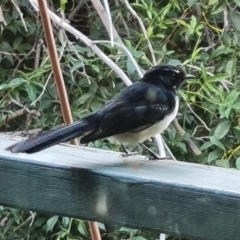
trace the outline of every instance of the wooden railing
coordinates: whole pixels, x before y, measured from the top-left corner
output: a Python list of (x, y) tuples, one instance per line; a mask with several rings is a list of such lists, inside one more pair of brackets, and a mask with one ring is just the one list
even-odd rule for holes
[(191, 239), (212, 239), (223, 240), (238, 239), (240, 235), (240, 171), (167, 160), (155, 161), (146, 161), (143, 156), (135, 156), (127, 158), (121, 158), (120, 153), (67, 145), (59, 145), (35, 154), (13, 154), (3, 149), (20, 139), (0, 134), (0, 205), (48, 213), (113, 224), (117, 223), (122, 225), (140, 229), (158, 230), (171, 235), (187, 237)]

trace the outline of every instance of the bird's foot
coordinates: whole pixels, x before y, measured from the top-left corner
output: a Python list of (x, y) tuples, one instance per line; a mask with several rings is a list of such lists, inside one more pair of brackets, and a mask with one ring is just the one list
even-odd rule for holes
[(157, 160), (172, 160), (171, 157), (168, 156), (162, 157), (157, 154), (153, 154), (155, 155), (153, 156), (154, 155), (148, 156), (145, 158), (151, 161), (154, 160), (154, 161)]
[(128, 153), (124, 153), (119, 156), (123, 157), (127, 157), (132, 156), (140, 154), (139, 153), (135, 151), (135, 152), (128, 151)]
[(136, 151), (134, 152), (129, 151), (122, 143), (122, 146), (124, 153), (119, 156), (123, 157), (127, 157), (136, 155), (140, 154)]

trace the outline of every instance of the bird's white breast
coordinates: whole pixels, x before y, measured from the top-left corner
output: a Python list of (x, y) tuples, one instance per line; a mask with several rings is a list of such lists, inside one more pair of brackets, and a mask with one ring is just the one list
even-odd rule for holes
[(118, 141), (122, 143), (133, 144), (143, 142), (148, 139), (154, 136), (159, 133), (163, 132), (175, 118), (177, 114), (179, 107), (179, 100), (177, 96), (175, 98), (175, 107), (173, 111), (173, 112), (168, 115), (162, 120), (161, 121), (156, 123), (148, 128), (145, 129), (141, 131), (134, 133), (127, 132), (127, 133), (118, 134), (112, 137), (113, 139)]

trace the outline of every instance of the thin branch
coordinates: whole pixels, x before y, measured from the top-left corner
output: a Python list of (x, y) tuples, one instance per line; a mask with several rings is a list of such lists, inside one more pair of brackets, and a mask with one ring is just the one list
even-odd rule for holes
[(14, 112), (11, 112), (7, 114), (2, 116), (2, 122), (3, 122), (15, 119), (16, 118), (25, 114), (33, 114), (37, 116), (38, 118), (41, 114), (38, 111), (34, 110), (28, 110), (27, 112), (26, 108), (23, 108)]
[(187, 105), (190, 110), (195, 116), (204, 126), (210, 133), (211, 131), (211, 130), (206, 124), (194, 111), (190, 105), (190, 104), (187, 103)]
[(112, 21), (111, 14), (108, 2), (108, 0), (103, 0), (107, 15), (109, 26), (109, 32), (111, 44), (111, 47), (114, 47), (114, 43), (113, 40), (114, 42), (113, 35), (113, 25)]
[[(7, 24), (4, 18), (1, 6), (0, 7), (0, 23), (3, 23), (4, 26), (8, 25)], [(0, 30), (1, 30), (1, 29), (0, 28)]]
[[(188, 145), (191, 149), (192, 151), (196, 156), (201, 154), (202, 152), (200, 150), (191, 139), (188, 139), (187, 141)], [(176, 129), (180, 135), (180, 136), (184, 136), (186, 133), (182, 127), (180, 125), (177, 120), (176, 118), (173, 122), (173, 124)]]
[(164, 145), (164, 147), (167, 151), (171, 158), (171, 160), (177, 161), (177, 160), (173, 154), (172, 153), (165, 141), (164, 142), (162, 138), (162, 141)]
[[(212, 40), (209, 29), (205, 26), (207, 25), (204, 25), (203, 28), (208, 44), (210, 48), (208, 48), (212, 50), (216, 44), (214, 44), (214, 42)], [(193, 8), (194, 8), (199, 18), (202, 16), (202, 11), (199, 5), (195, 4)]]
[[(154, 139), (156, 144), (158, 148), (158, 150), (160, 157), (165, 157), (167, 156), (166, 153), (164, 146), (166, 146), (166, 144), (162, 138), (163, 137), (159, 134), (158, 133), (155, 137), (154, 135)], [(167, 148), (168, 152), (171, 157), (172, 155), (174, 160), (174, 157), (169, 148)]]
[[(52, 77), (53, 71), (51, 71), (43, 87), (43, 89), (39, 96), (37, 97), (35, 101), (30, 104), (30, 106), (35, 106), (35, 105), (41, 98), (45, 91), (49, 81), (50, 81), (51, 77)], [(61, 47), (59, 57), (58, 56), (59, 61), (59, 63), (63, 55), (66, 45), (66, 44)], [(43, 43), (44, 42), (41, 42), (41, 46)]]
[[(31, 50), (26, 54), (25, 55), (22, 59), (19, 59), (19, 60), (16, 67), (15, 68), (13, 74), (14, 77), (16, 73), (16, 72), (20, 66), (22, 62), (26, 59), (35, 51), (36, 43), (36, 42), (35, 42)], [(37, 39), (35, 40), (37, 41)]]
[(37, 214), (38, 213), (30, 211), (30, 215), (31, 214), (26, 220), (16, 227), (15, 227), (13, 231), (16, 231), (17, 230), (26, 224), (30, 221), (31, 221), (30, 224), (31, 227), (33, 220), (34, 222), (34, 219)]
[[(115, 45), (123, 50), (132, 62), (135, 68), (138, 73), (139, 76), (142, 77), (143, 77), (143, 74), (137, 63), (130, 52), (124, 45), (120, 43), (114, 42)], [(111, 43), (110, 41), (102, 40), (95, 40), (97, 41), (93, 41), (93, 43)]]
[[(108, 24), (110, 24), (108, 20), (109, 16), (109, 14), (107, 12), (104, 8), (100, 0), (91, 0), (92, 3), (94, 7), (101, 19), (103, 24), (105, 27), (110, 37), (111, 35), (114, 41), (123, 45), (123, 44), (122, 40), (112, 23), (111, 21), (111, 25)], [(118, 50), (117, 55), (121, 55), (122, 53), (122, 51)], [(119, 58), (116, 58), (116, 62), (117, 61), (121, 58), (117, 57)], [(111, 16), (110, 17), (111, 19)], [(112, 47), (112, 44), (111, 45)]]
[[(130, 37), (130, 32), (126, 22), (121, 12), (120, 11), (117, 15), (116, 20), (115, 18), (115, 22), (118, 18), (119, 17), (120, 17), (124, 28), (126, 30), (125, 35), (126, 33), (128, 40)], [(118, 6), (120, 5), (118, 0), (114, 0), (117, 7)]]
[(197, 129), (200, 128), (206, 128), (203, 126), (196, 126), (194, 129), (193, 134), (192, 132), (192, 137), (197, 133)]
[(228, 31), (229, 29), (228, 13), (228, 12), (227, 8), (226, 6), (223, 12), (224, 27), (223, 28), (224, 31)]
[[(73, 49), (73, 51), (78, 58), (76, 61), (80, 61), (78, 60), (80, 59), (82, 63), (83, 72), (81, 72), (77, 70), (76, 71), (81, 74), (85, 76), (87, 79), (89, 84), (90, 84), (90, 80), (88, 75), (87, 74), (85, 67), (84, 62), (82, 58), (79, 54), (74, 47), (74, 46), (71, 41), (68, 40), (67, 42), (68, 46), (72, 51)], [(65, 32), (65, 36), (67, 39), (67, 36)]]
[(155, 57), (153, 48), (151, 43), (148, 37), (147, 32), (143, 23), (141, 19), (135, 11), (131, 6), (128, 1), (129, 0), (124, 0), (124, 2), (126, 6), (133, 16), (134, 17), (138, 20), (142, 33), (143, 31), (144, 36), (147, 41), (148, 45), (151, 55), (153, 64), (156, 65), (157, 65), (157, 62)]
[(16, 9), (19, 14), (20, 17), (23, 25), (26, 32), (28, 31), (25, 21), (23, 17), (23, 14), (20, 9), (18, 4), (15, 0), (11, 0), (12, 3)]
[(53, 72), (52, 70), (48, 77), (43, 87), (42, 91), (38, 97), (37, 97), (35, 101), (34, 101), (29, 105), (34, 106), (35, 106), (35, 105), (41, 98), (45, 91), (49, 81), (51, 79)]
[(20, 130), (22, 131), (12, 131), (4, 132), (4, 134), (10, 135), (14, 137), (17, 136), (25, 137), (28, 136), (36, 134), (40, 132), (42, 132), (42, 128), (36, 128), (34, 129), (30, 129), (26, 131)]
[(29, 114), (30, 112), (30, 110), (25, 106), (21, 103), (16, 100), (10, 96), (10, 102), (15, 104), (20, 107), (25, 109)]
[(27, 238), (27, 240), (29, 240), (30, 236), (30, 232), (31, 234), (30, 230), (34, 221), (35, 218), (37, 214), (38, 213), (30, 211), (30, 213), (32, 217), (32, 219), (29, 225), (29, 232)]
[(112, 21), (111, 24), (111, 28), (109, 25), (108, 14), (106, 10), (104, 8), (100, 0), (91, 0), (92, 3), (97, 12), (101, 19), (105, 27), (108, 32), (109, 35), (111, 35), (110, 28), (112, 29), (113, 40), (118, 43), (124, 44), (123, 43), (118, 33), (115, 28), (112, 24)]
[(41, 39), (39, 39), (36, 49), (36, 55), (35, 60), (34, 69), (38, 69), (39, 68), (39, 64), (40, 58), (41, 48), (43, 44), (43, 40)]
[(86, 1), (79, 1), (78, 5), (75, 7), (76, 8), (72, 10), (67, 19), (70, 21), (71, 21), (78, 12), (82, 6), (85, 2)]

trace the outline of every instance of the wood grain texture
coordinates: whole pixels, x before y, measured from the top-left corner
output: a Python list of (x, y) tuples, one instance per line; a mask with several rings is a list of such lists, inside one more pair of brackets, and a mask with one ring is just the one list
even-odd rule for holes
[(0, 135), (0, 205), (66, 216), (112, 224), (117, 223), (128, 227), (150, 229), (178, 236), (188, 237), (192, 239), (211, 239), (222, 240), (237, 239), (240, 235), (240, 229), (238, 225), (240, 221), (240, 171), (173, 161), (145, 161), (143, 156), (136, 156), (128, 158), (121, 158), (118, 153), (113, 152), (67, 145), (63, 146), (56, 146), (36, 154), (12, 154), (4, 149), (21, 138), (12, 138), (8, 135)]

